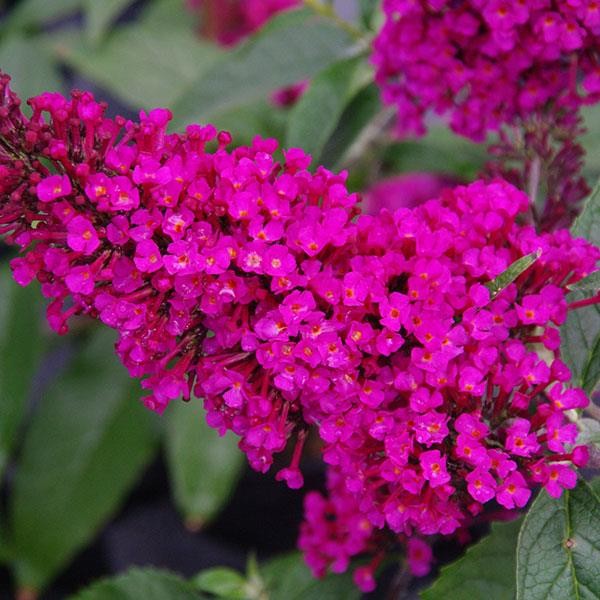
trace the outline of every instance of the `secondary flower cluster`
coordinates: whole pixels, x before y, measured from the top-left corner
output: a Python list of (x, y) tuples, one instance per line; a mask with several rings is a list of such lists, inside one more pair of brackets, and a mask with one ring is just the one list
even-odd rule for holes
[(424, 130), (424, 116), (429, 110), (450, 115), (452, 129), (475, 140), (483, 140), (487, 131), (537, 112), (542, 113), (549, 103), (569, 109), (600, 99), (600, 7), (596, 0), (459, 0), (384, 0), (385, 24), (374, 43), (373, 61), (377, 69), (377, 80), (382, 89), (384, 102), (398, 106), (398, 132), (422, 134)]
[[(566, 285), (594, 270), (600, 251), (581, 240), (573, 240), (565, 230), (539, 236), (532, 228), (518, 226), (514, 220), (529, 206), (526, 195), (502, 181), (487, 185), (481, 182), (442, 193), (442, 197), (416, 207), (359, 219), (350, 270), (344, 277), (342, 302), (353, 306), (340, 333), (345, 353), (344, 374), (335, 387), (324, 389), (316, 405), (305, 399), (305, 415), (310, 406), (324, 444), (323, 456), (330, 469), (330, 499), (324, 499), (314, 492), (306, 500), (306, 520), (299, 543), (317, 576), (327, 569), (344, 570), (354, 554), (374, 553), (374, 561), (356, 573), (356, 581), (367, 591), (373, 586), (373, 572), (385, 551), (398, 537), (454, 533), (493, 501), (506, 509), (526, 506), (534, 486), (542, 485), (554, 498), (577, 483), (571, 463), (581, 467), (587, 460), (587, 447), (574, 447), (578, 429), (564, 413), (588, 405), (583, 390), (569, 388), (570, 371), (559, 358), (560, 338), (558, 327), (567, 316)], [(540, 258), (515, 282), (493, 296), (484, 284), (502, 273), (515, 259), (536, 251)]]
[[(532, 485), (544, 485), (553, 496), (576, 482), (569, 464), (584, 464), (586, 449), (573, 447), (576, 431), (563, 412), (588, 403), (582, 391), (568, 388), (569, 371), (559, 359), (559, 326), (566, 316), (565, 286), (594, 270), (600, 251), (565, 231), (541, 235), (515, 222), (528, 205), (527, 196), (503, 181), (459, 187), (415, 208), (358, 217), (357, 196), (347, 192), (343, 177), (320, 167), (309, 173), (309, 158), (299, 149), (285, 150), (283, 163), (275, 161), (276, 141), (256, 139), (252, 146), (228, 150), (230, 136), (209, 126), (190, 125), (184, 134), (166, 134), (170, 111), (158, 109), (140, 115), (140, 122), (104, 118), (104, 107), (88, 93), (74, 92), (70, 99), (49, 92), (30, 100), (33, 116), (25, 118), (4, 74), (0, 78), (0, 235), (23, 250), (12, 263), (15, 279), (24, 286), (36, 278), (49, 299), (48, 321), (61, 334), (73, 314), (89, 314), (118, 331), (117, 352), (132, 376), (145, 377), (142, 386), (152, 392), (143, 402), (159, 412), (178, 397), (203, 396), (209, 424), (221, 431), (234, 430), (253, 468), (266, 472), (275, 453), (296, 442), (291, 465), (276, 475), (294, 488), (303, 485), (299, 462), (308, 427), (315, 426), (325, 445), (323, 458), (330, 467), (331, 499), (310, 498), (302, 545), (315, 572), (345, 568), (351, 556), (374, 549), (374, 540), (452, 532), (492, 499), (508, 509), (526, 504)], [(540, 259), (518, 280), (493, 297), (484, 285), (523, 255), (539, 251)], [(428, 555), (417, 541), (410, 544), (415, 569), (424, 571)], [(356, 573), (359, 584), (370, 588), (375, 561)]]

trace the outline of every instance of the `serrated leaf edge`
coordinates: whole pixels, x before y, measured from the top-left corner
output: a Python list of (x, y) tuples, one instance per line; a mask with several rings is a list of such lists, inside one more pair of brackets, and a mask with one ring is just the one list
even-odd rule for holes
[[(518, 559), (522, 541), (522, 535), (527, 523), (534, 508), (541, 501), (542, 495), (548, 493), (542, 489), (530, 507), (526, 514), (518, 534), (517, 540), (515, 561), (516, 567), (516, 571), (515, 575), (516, 579), (516, 600), (528, 600), (522, 594), (519, 583), (519, 577), (520, 567)], [(566, 519), (566, 524), (565, 539), (569, 539), (572, 532), (570, 531), (571, 523), (571, 519), (569, 509), (570, 490), (565, 490), (561, 499), (564, 503), (561, 509), (565, 511)], [(567, 559), (569, 568), (573, 574), (573, 580), (575, 583), (575, 600), (580, 600), (577, 578), (574, 574), (574, 569), (571, 549), (563, 547), (567, 555)], [(579, 477), (578, 485), (583, 485), (592, 496), (600, 503), (600, 497), (592, 487), (583, 479)]]

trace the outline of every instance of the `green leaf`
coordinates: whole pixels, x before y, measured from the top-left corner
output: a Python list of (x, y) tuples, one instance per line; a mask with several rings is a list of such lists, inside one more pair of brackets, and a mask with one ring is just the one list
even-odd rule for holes
[(165, 414), (167, 421), (166, 436), (165, 440), (169, 473), (176, 503), (191, 528), (197, 527), (214, 517), (228, 499), (238, 480), (243, 462), (243, 455), (237, 446), (237, 440), (232, 433), (220, 438), (217, 432), (206, 424), (204, 411), (200, 400), (194, 400), (188, 403), (172, 402)]
[(493, 523), (490, 534), (466, 550), (465, 555), (456, 561), (442, 568), (440, 575), (433, 585), (421, 593), (422, 600), (462, 600), (466, 598), (494, 600), (513, 600), (515, 592), (514, 574), (516, 565), (515, 552), (521, 519), (506, 523)]
[(361, 594), (353, 582), (351, 571), (341, 575), (331, 574), (320, 580), (315, 580), (299, 552), (275, 558), (263, 565), (261, 569), (268, 592), (270, 600), (358, 600)]
[(126, 573), (113, 578), (106, 579), (99, 581), (72, 597), (72, 600), (199, 600), (206, 597), (196, 592), (192, 584), (172, 573), (163, 570), (144, 568), (133, 568)]
[(197, 31), (198, 21), (193, 13), (188, 10), (181, 4), (180, 0), (154, 0), (147, 4), (142, 16), (142, 21), (145, 27), (157, 29), (168, 29), (187, 30), (193, 32)]
[(579, 430), (579, 434), (577, 438), (577, 445), (585, 445), (594, 444), (600, 448), (600, 422), (593, 418), (581, 417), (576, 422)]
[(231, 133), (236, 145), (250, 145), (257, 134), (264, 138), (284, 139), (287, 116), (287, 111), (274, 107), (266, 98), (258, 102), (245, 106), (229, 110), (213, 118), (211, 122), (220, 130), (225, 130)]
[(345, 109), (334, 132), (332, 133), (323, 150), (320, 163), (329, 168), (338, 168), (346, 156), (352, 145), (381, 109), (379, 90), (375, 84), (369, 84), (358, 92)]
[(588, 393), (593, 392), (598, 386), (600, 379), (600, 311), (598, 304), (569, 311), (566, 321), (561, 328), (561, 357), (570, 368), (574, 385), (581, 387)]
[(600, 270), (598, 270), (577, 282), (569, 287), (570, 290), (589, 294), (594, 295), (600, 290)]
[(83, 0), (25, 0), (16, 4), (16, 7), (9, 14), (3, 28), (6, 31), (12, 31), (23, 28), (40, 28), (44, 25), (58, 21), (75, 13), (80, 10)]
[(305, 10), (284, 12), (273, 19), (256, 34), (234, 51), (227, 53), (211, 68), (193, 82), (174, 106), (176, 126), (193, 122), (201, 122), (228, 109), (245, 105), (265, 97), (274, 90), (314, 76), (329, 65), (345, 57), (351, 56), (356, 50), (350, 35), (328, 21)]
[(581, 113), (584, 119), (584, 126), (586, 131), (579, 137), (578, 141), (583, 147), (586, 153), (583, 169), (583, 173), (589, 182), (596, 183), (600, 175), (600, 106), (596, 105), (588, 106), (582, 108)]
[(456, 175), (460, 178), (469, 181), (477, 177), (489, 158), (485, 151), (485, 144), (477, 144), (461, 136), (454, 134), (448, 127), (438, 126), (432, 126), (426, 136), (418, 141), (406, 141), (390, 144), (386, 147), (383, 159), (384, 176), (405, 172), (417, 171), (436, 172)]
[(90, 344), (81, 350), (67, 372), (59, 377), (45, 393), (26, 436), (10, 502), (10, 539), (15, 559), (14, 570), (18, 584), (36, 589), (43, 588), (95, 534), (120, 505), (153, 455), (157, 442), (153, 424), (153, 415), (138, 402), (137, 387), (114, 355), (112, 330), (104, 329), (93, 337)]
[(58, 37), (54, 47), (56, 54), (71, 67), (107, 90), (135, 109), (143, 108), (147, 109), (159, 106), (170, 106), (193, 81), (214, 62), (219, 53), (217, 48), (196, 38), (192, 31), (187, 29), (157, 28), (143, 22), (120, 27), (99, 46), (91, 44), (85, 39), (80, 38), (70, 42)]
[[(29, 38), (12, 36), (2, 41), (0, 48), (0, 64), (2, 69), (12, 77), (11, 86), (23, 100), (46, 91), (62, 91), (63, 83), (55, 60), (46, 41), (40, 36)], [(24, 104), (25, 110), (29, 108)]]
[(600, 596), (600, 499), (587, 483), (581, 480), (574, 490), (565, 490), (560, 499), (553, 499), (544, 490), (539, 494), (525, 518), (519, 535), (517, 551), (517, 600), (563, 600), (567, 599), (586, 600), (597, 600)]
[(582, 237), (596, 245), (600, 245), (600, 182), (598, 182), (588, 198), (586, 199), (583, 210), (576, 220), (571, 228), (571, 232), (574, 237)]
[[(572, 373), (574, 385), (583, 387), (589, 395), (600, 385), (600, 305), (596, 304), (569, 311), (566, 321), (561, 328), (561, 357), (569, 367)], [(600, 245), (600, 184), (599, 182), (588, 198), (580, 215), (576, 220), (571, 229), (571, 233), (576, 237), (584, 237), (593, 244)], [(585, 290), (576, 290), (572, 296), (585, 295)], [(595, 274), (589, 276), (594, 278)]]
[(45, 345), (45, 340), (42, 335), (42, 305), (41, 296), (37, 285), (32, 285), (26, 288), (21, 287), (11, 278), (9, 266), (5, 262), (0, 269), (0, 479), (17, 437), (25, 410), (32, 379), (37, 369), (40, 356)]
[(230, 600), (244, 600), (247, 598), (246, 587), (246, 580), (241, 574), (233, 569), (225, 567), (217, 567), (203, 571), (193, 579), (194, 586), (202, 591), (210, 593), (221, 598), (226, 598)]
[(132, 4), (133, 0), (85, 0), (86, 30), (91, 42), (95, 43), (99, 42), (117, 17), (122, 14), (127, 7)]
[(522, 257), (515, 261), (503, 272), (494, 279), (486, 284), (486, 286), (490, 293), (492, 299), (513, 282), (531, 266), (536, 262), (541, 255), (541, 250), (538, 250)]
[(373, 25), (374, 16), (378, 8), (379, 0), (359, 0), (360, 19), (364, 27), (371, 29)]
[(308, 89), (302, 96), (291, 111), (289, 119), (286, 140), (286, 147), (302, 147), (318, 163), (325, 144), (335, 129), (343, 112), (355, 89), (363, 64), (360, 58), (355, 57), (337, 62), (326, 68), (311, 81)]

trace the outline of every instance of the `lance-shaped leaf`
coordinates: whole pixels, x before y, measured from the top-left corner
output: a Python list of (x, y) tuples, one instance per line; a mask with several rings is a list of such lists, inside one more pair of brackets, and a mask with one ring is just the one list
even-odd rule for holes
[[(4, 30), (12, 32), (17, 29), (26, 28), (40, 28), (46, 24), (55, 23), (63, 19), (76, 13), (80, 10), (83, 0), (24, 0), (16, 4), (15, 8), (9, 13), (4, 24)], [(6, 65), (2, 65), (3, 69)]]
[(42, 305), (41, 296), (36, 285), (24, 288), (16, 284), (12, 278), (7, 263), (0, 270), (0, 478), (12, 450), (25, 412), (27, 397), (31, 387), (32, 379), (38, 367), (40, 355), (45, 343), (42, 333)]
[[(590, 394), (597, 389), (600, 382), (600, 305), (596, 304), (574, 310), (570, 310), (566, 321), (561, 328), (561, 357), (569, 367), (573, 376), (573, 383), (582, 387)], [(570, 230), (575, 237), (584, 237), (593, 244), (600, 245), (600, 182), (589, 196), (580, 215)], [(575, 290), (572, 295), (576, 300), (590, 293), (583, 290)], [(594, 274), (589, 277), (595, 278)]]
[(489, 600), (513, 600), (515, 593), (515, 552), (521, 519), (507, 523), (493, 523), (490, 533), (476, 544), (468, 548), (464, 556), (452, 563), (442, 568), (440, 575), (433, 585), (421, 593), (422, 600), (463, 600), (467, 598), (485, 598)]
[(166, 439), (167, 459), (172, 488), (176, 503), (191, 528), (199, 527), (214, 516), (223, 506), (230, 496), (238, 480), (244, 460), (243, 455), (237, 446), (237, 439), (232, 433), (220, 438), (217, 431), (207, 426), (201, 400), (195, 399), (188, 403), (180, 402), (171, 403), (165, 415), (167, 420)]
[(78, 355), (70, 368), (49, 387), (37, 409), (26, 437), (10, 500), (10, 542), (14, 560), (13, 568), (18, 585), (35, 589), (42, 589), (95, 534), (120, 505), (148, 462), (152, 458), (157, 441), (151, 413), (143, 408), (139, 400), (138, 384), (132, 381), (114, 354), (112, 330), (100, 330)]
[(361, 595), (352, 579), (352, 575), (350, 571), (343, 574), (331, 574), (320, 580), (315, 580), (299, 552), (277, 557), (261, 566), (261, 572), (270, 600), (357, 600)]
[(600, 291), (600, 270), (598, 270), (574, 284), (569, 286), (570, 291), (579, 292), (583, 293), (587, 295), (594, 295)]
[(192, 122), (201, 122), (232, 108), (243, 106), (265, 97), (272, 91), (311, 77), (329, 65), (345, 57), (350, 57), (356, 48), (351, 36), (330, 21), (315, 15), (309, 10), (285, 11), (273, 19), (256, 34), (238, 48), (228, 53), (190, 86), (174, 106), (175, 127)]
[(203, 571), (193, 578), (193, 582), (197, 589), (207, 592), (214, 595), (219, 598), (225, 598), (228, 600), (245, 600), (249, 597), (248, 590), (248, 583), (243, 575), (231, 568), (225, 567), (214, 567)]
[(128, 6), (132, 4), (133, 0), (103, 0), (100, 2), (97, 0), (85, 0), (85, 13), (87, 34), (93, 43), (100, 41), (116, 18), (126, 10)]
[(320, 73), (311, 81), (308, 89), (302, 96), (293, 108), (289, 117), (286, 141), (286, 147), (301, 147), (318, 162), (324, 146), (332, 133), (335, 129), (344, 110), (361, 79), (360, 74), (363, 66), (361, 58), (356, 57), (334, 63)]
[(586, 200), (582, 211), (571, 228), (571, 233), (576, 237), (582, 237), (595, 244), (600, 246), (600, 181), (593, 190)]
[(571, 371), (573, 384), (582, 387), (590, 394), (597, 388), (600, 381), (600, 305), (593, 305), (569, 311), (566, 321), (561, 328), (561, 357), (569, 367)]
[(322, 152), (320, 163), (329, 168), (339, 168), (353, 146), (360, 139), (366, 128), (370, 125), (381, 110), (381, 103), (377, 86), (371, 83), (360, 90), (351, 100), (344, 110), (335, 129), (329, 138)]
[(184, 29), (159, 28), (142, 21), (119, 27), (100, 45), (91, 43), (83, 36), (55, 36), (53, 46), (58, 57), (83, 76), (102, 86), (123, 101), (136, 109), (160, 106), (170, 106), (193, 81), (214, 62), (220, 52), (212, 45), (197, 39), (192, 30)]
[(584, 481), (580, 481), (575, 489), (565, 491), (560, 499), (553, 499), (544, 490), (539, 494), (525, 518), (519, 535), (517, 551), (517, 600), (563, 600), (567, 599), (596, 600), (600, 597), (600, 500), (595, 491)]
[(541, 249), (536, 252), (533, 252), (520, 258), (514, 262), (503, 272), (494, 279), (486, 284), (492, 298), (496, 296), (509, 285), (513, 282), (531, 266), (534, 264), (541, 255)]
[[(2, 69), (12, 77), (11, 88), (20, 95), (23, 100), (46, 91), (61, 91), (63, 83), (56, 61), (50, 50), (50, 45), (45, 36), (38, 36), (31, 38), (26, 38), (18, 36), (11, 36), (0, 45), (0, 64)], [(24, 106), (24, 110), (28, 111), (30, 107)]]
[(95, 583), (71, 598), (71, 600), (199, 600), (207, 597), (200, 594), (196, 591), (193, 585), (175, 574), (163, 570), (143, 568), (135, 568), (122, 575), (112, 578), (105, 579)]

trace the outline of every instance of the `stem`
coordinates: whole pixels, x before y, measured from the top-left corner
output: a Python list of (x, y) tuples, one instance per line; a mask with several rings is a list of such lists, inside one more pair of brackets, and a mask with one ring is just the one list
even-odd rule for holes
[(412, 578), (405, 561), (402, 562), (395, 574), (386, 595), (386, 600), (400, 600), (406, 597), (409, 585)]
[(541, 169), (541, 160), (539, 156), (535, 156), (530, 165), (527, 188), (528, 188), (528, 195), (530, 199), (532, 213), (535, 219), (536, 211), (537, 193), (539, 188)]
[(592, 305), (600, 303), (600, 294), (586, 299), (572, 302), (567, 305), (568, 310), (572, 310)]
[(326, 3), (321, 0), (304, 0), (305, 5), (319, 15), (331, 20), (357, 40), (363, 42), (370, 44), (370, 39), (366, 36), (364, 32), (348, 21), (347, 21), (339, 16), (332, 5)]
[[(386, 108), (373, 118), (369, 124), (362, 131), (354, 142), (346, 152), (345, 157), (340, 167), (346, 169), (350, 169), (359, 161), (366, 157), (371, 158), (375, 158), (375, 152), (369, 152), (372, 146), (378, 145), (378, 143), (386, 133), (395, 118), (395, 108)], [(377, 179), (378, 171), (368, 178), (370, 183)], [(379, 168), (376, 160), (373, 165), (374, 170)]]
[(590, 400), (590, 402), (588, 406), (584, 409), (589, 415), (597, 421), (600, 422), (600, 407), (593, 402), (593, 400)]

